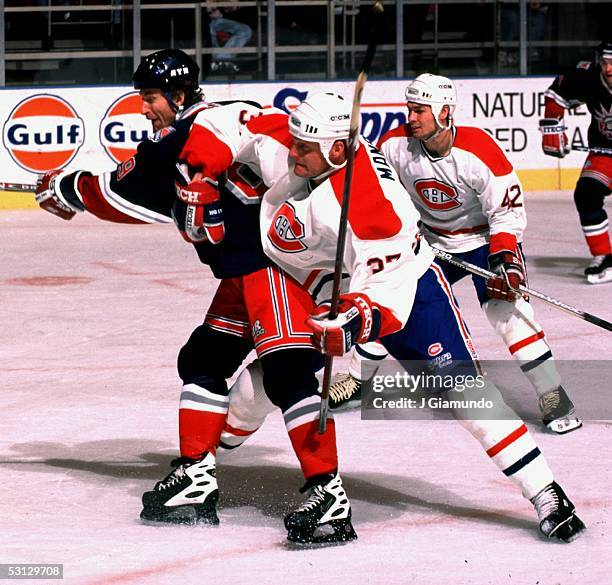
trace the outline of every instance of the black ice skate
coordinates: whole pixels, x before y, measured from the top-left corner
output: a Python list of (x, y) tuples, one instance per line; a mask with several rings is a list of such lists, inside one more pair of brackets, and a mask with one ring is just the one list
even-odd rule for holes
[(285, 526), (288, 531), (287, 539), (291, 542), (303, 545), (311, 544), (315, 545), (346, 542), (358, 538), (351, 523), (351, 510), (350, 503), (343, 487), (340, 476), (336, 473), (311, 478), (299, 492), (308, 494), (306, 501), (294, 511), (288, 514), (284, 520)]
[(582, 427), (582, 422), (575, 414), (575, 407), (562, 386), (559, 387), (541, 396), (539, 400), (539, 406), (543, 416), (543, 424), (550, 430), (558, 434), (564, 434)]
[(330, 386), (329, 395), (329, 408), (332, 410), (355, 408), (359, 407), (361, 403), (361, 395), (362, 381), (348, 374), (339, 374), (335, 382)]
[(584, 524), (575, 513), (575, 507), (558, 484), (555, 481), (547, 486), (534, 497), (531, 500), (537, 512), (540, 523), (540, 530), (547, 538), (556, 538), (565, 542), (570, 542), (576, 538), (585, 528)]
[(612, 254), (604, 255), (594, 256), (589, 266), (584, 271), (587, 281), (591, 284), (600, 284), (612, 281)]
[(142, 497), (143, 509), (140, 515), (141, 519), (148, 522), (176, 524), (218, 524), (219, 520), (216, 511), (216, 506), (218, 499), (218, 489), (216, 477), (215, 456), (211, 453), (207, 453), (202, 459), (196, 460), (185, 458), (179, 458), (172, 461), (174, 469), (166, 478), (156, 484), (152, 491), (145, 492)]

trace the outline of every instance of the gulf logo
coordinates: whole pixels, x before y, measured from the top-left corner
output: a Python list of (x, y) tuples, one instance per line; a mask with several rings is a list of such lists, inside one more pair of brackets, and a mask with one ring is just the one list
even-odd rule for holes
[(137, 91), (122, 95), (116, 99), (108, 109), (100, 123), (99, 132), (100, 142), (108, 155), (116, 164), (120, 164), (135, 154), (138, 143), (149, 137), (152, 130), (151, 123), (140, 113), (142, 105), (141, 99)]
[(3, 125), (2, 139), (5, 147), (13, 159), (21, 167), (36, 174), (50, 170), (64, 167), (73, 159), (84, 142), (85, 136), (84, 123), (70, 104), (58, 96), (46, 94), (37, 94), (19, 102)]

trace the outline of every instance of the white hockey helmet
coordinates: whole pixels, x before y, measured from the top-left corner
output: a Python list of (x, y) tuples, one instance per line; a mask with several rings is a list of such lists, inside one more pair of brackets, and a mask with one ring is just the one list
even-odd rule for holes
[(348, 140), (350, 129), (351, 104), (338, 94), (327, 92), (325, 93), (317, 93), (310, 95), (293, 110), (289, 117), (289, 130), (292, 136), (300, 140), (311, 142), (317, 142), (320, 146), (322, 155), (331, 167), (336, 168), (343, 166), (334, 164), (328, 159), (331, 148), (336, 140)]
[(444, 129), (439, 122), (439, 117), (442, 109), (445, 105), (449, 107), (449, 117), (446, 129), (452, 125), (452, 118), (457, 102), (456, 88), (451, 80), (445, 77), (432, 74), (426, 73), (418, 76), (406, 89), (405, 96), (407, 102), (430, 105), (437, 125), (442, 129)]

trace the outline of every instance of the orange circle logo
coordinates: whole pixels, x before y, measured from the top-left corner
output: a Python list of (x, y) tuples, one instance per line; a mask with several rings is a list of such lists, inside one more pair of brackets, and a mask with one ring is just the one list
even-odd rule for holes
[(136, 153), (138, 144), (149, 137), (151, 130), (151, 123), (141, 113), (141, 99), (138, 92), (131, 92), (120, 97), (114, 101), (105, 114), (100, 124), (99, 134), (101, 143), (108, 156), (117, 164), (124, 162)]
[(13, 159), (20, 167), (35, 173), (42, 173), (48, 170), (62, 168), (73, 159), (84, 142), (85, 136), (84, 123), (70, 104), (60, 97), (46, 94), (39, 94), (23, 100), (14, 108), (3, 126), (3, 143)]

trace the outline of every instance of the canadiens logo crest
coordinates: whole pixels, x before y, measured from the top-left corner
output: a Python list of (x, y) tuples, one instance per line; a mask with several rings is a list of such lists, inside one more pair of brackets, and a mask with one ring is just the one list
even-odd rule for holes
[(296, 217), (295, 210), (292, 205), (285, 202), (275, 215), (268, 232), (268, 238), (274, 247), (285, 253), (296, 253), (304, 251), (307, 247), (302, 240), (305, 234), (304, 226), (302, 222)]
[(457, 200), (458, 194), (455, 188), (452, 186), (432, 178), (433, 179), (420, 179), (414, 182), (414, 188), (427, 208), (437, 211), (446, 211), (458, 208), (463, 204)]
[(441, 343), (437, 342), (430, 344), (427, 351), (429, 356), (434, 357), (438, 355), (443, 351), (443, 347)]

